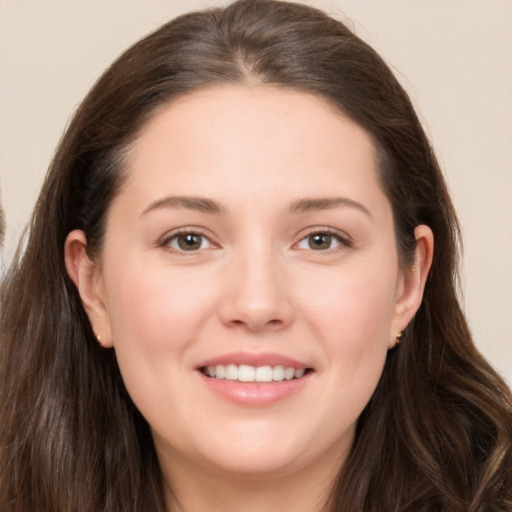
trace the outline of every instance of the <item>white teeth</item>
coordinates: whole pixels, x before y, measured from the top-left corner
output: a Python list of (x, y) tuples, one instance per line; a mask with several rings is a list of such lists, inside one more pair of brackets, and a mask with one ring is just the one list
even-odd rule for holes
[(225, 367), (222, 365), (217, 365), (215, 368), (215, 378), (220, 379), (226, 378), (225, 377), (225, 372), (226, 374)]
[(272, 373), (272, 379), (275, 381), (282, 381), (284, 378), (284, 373), (285, 369), (284, 366), (278, 365), (273, 368)]
[(270, 366), (264, 366), (260, 367), (257, 367), (255, 373), (255, 380), (259, 382), (272, 382), (273, 378), (273, 374), (272, 369)]
[(225, 375), (225, 379), (230, 380), (238, 380), (239, 378), (239, 367), (233, 364), (230, 364), (226, 366)]
[(284, 377), (286, 380), (290, 380), (293, 379), (295, 371), (295, 369), (290, 367), (287, 367), (284, 372)]
[(238, 380), (242, 382), (253, 382), (255, 381), (256, 369), (255, 367), (246, 365), (240, 365), (239, 367), (239, 371)]
[(305, 368), (296, 369), (292, 367), (285, 367), (281, 365), (277, 365), (273, 367), (268, 365), (264, 366), (256, 367), (248, 365), (241, 365), (229, 364), (225, 365), (208, 366), (205, 371), (206, 375), (212, 378), (243, 382), (276, 382), (301, 378), (306, 372)]
[(295, 370), (294, 375), (295, 378), (299, 378), (303, 376), (305, 374), (305, 370), (304, 368), (300, 368), (300, 369)]

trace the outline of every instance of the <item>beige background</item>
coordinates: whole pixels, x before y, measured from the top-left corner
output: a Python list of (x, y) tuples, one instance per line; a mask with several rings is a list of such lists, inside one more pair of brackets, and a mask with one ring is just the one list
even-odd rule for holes
[[(464, 273), (465, 305), (477, 343), (484, 353), (512, 386), (512, 0), (326, 0), (310, 2), (350, 21), (357, 33), (375, 47), (393, 67), (413, 99), (436, 148), (447, 177), (463, 227), (465, 244)], [(71, 113), (101, 71), (128, 45), (169, 18), (186, 10), (217, 3), (213, 1), (147, 0), (0, 0), (0, 186), (7, 225), (2, 261), (8, 262), (34, 202), (50, 158)]]

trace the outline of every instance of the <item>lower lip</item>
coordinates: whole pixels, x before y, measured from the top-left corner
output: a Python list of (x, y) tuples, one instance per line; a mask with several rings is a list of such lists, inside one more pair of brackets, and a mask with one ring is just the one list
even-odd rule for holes
[(209, 389), (215, 393), (237, 404), (252, 407), (265, 407), (276, 403), (296, 393), (302, 389), (311, 378), (312, 373), (307, 373), (301, 378), (276, 382), (262, 383), (242, 383), (238, 381), (232, 381), (224, 379), (218, 379), (207, 377), (203, 373), (198, 372)]

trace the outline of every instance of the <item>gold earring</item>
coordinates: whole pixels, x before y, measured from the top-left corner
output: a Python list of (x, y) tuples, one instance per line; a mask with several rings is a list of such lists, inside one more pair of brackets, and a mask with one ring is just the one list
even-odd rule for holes
[(404, 333), (400, 332), (398, 333), (397, 334), (395, 340), (396, 345), (400, 344), (402, 336), (404, 335), (402, 334)]
[(96, 336), (96, 338), (99, 344), (100, 342), (101, 344), (101, 337), (98, 333)]

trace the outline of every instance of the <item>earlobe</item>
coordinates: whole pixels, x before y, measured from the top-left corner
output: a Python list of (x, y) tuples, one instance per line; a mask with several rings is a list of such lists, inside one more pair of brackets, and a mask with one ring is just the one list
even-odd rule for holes
[(65, 244), (65, 263), (67, 272), (77, 289), (83, 306), (86, 312), (94, 332), (98, 341), (103, 347), (108, 348), (112, 347), (112, 338), (106, 300), (101, 272), (97, 265), (90, 259), (87, 253), (87, 243), (85, 233), (80, 230), (74, 230), (68, 234)]
[(400, 292), (395, 303), (395, 314), (390, 335), (389, 347), (391, 348), (397, 344), (397, 335), (403, 331), (415, 315), (421, 304), (426, 283), (432, 262), (434, 247), (434, 239), (432, 231), (427, 225), (420, 225), (415, 228), (416, 249), (414, 265), (403, 274)]

